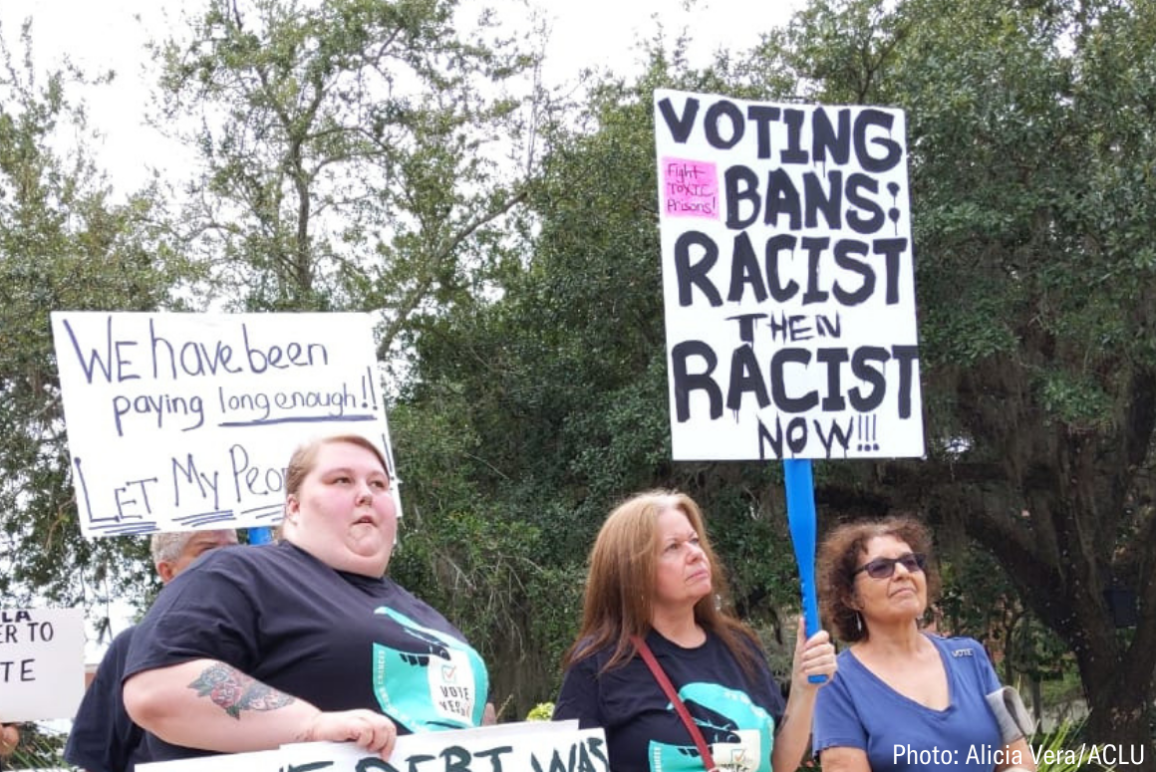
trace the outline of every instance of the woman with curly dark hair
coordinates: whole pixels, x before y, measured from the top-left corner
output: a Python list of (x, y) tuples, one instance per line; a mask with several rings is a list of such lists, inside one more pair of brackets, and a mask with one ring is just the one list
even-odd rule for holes
[(814, 719), (813, 747), (825, 772), (876, 772), (944, 765), (980, 772), (1021, 767), (1036, 769), (1025, 738), (1007, 740), (986, 696), (1001, 689), (983, 646), (971, 638), (946, 638), (921, 630), (921, 620), (939, 589), (939, 578), (930, 559), (931, 537), (924, 524), (904, 515), (874, 522), (858, 522), (837, 526), (822, 542), (818, 562), (818, 587), (824, 617), (842, 641), (852, 644), (838, 656), (839, 677), (818, 695)]

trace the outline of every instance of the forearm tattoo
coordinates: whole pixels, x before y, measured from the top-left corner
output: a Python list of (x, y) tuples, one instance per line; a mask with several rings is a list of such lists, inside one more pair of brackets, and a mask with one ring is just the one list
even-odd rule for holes
[(245, 710), (266, 711), (278, 709), (294, 702), (293, 697), (270, 687), (222, 663), (216, 663), (205, 669), (195, 681), (189, 684), (189, 688), (195, 689), (200, 697), (207, 696), (230, 716), (240, 721), (240, 713)]

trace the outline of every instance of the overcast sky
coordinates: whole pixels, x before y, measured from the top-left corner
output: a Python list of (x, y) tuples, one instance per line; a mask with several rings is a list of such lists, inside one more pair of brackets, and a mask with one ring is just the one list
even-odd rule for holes
[[(142, 124), (147, 95), (151, 86), (143, 70), (146, 40), (163, 36), (167, 27), (178, 22), (178, 9), (196, 7), (190, 0), (0, 0), (0, 22), (9, 45), (18, 50), (18, 28), (25, 18), (33, 19), (32, 37), (38, 66), (57, 63), (66, 54), (87, 72), (117, 71), (116, 84), (86, 95), (91, 125), (105, 134), (98, 148), (101, 166), (111, 172), (114, 185), (121, 194), (145, 184), (147, 167), (172, 165), (184, 151), (171, 145)], [(585, 66), (609, 66), (622, 73), (634, 72), (638, 62), (635, 40), (652, 35), (657, 17), (671, 38), (686, 28), (692, 37), (691, 62), (704, 65), (716, 49), (744, 50), (757, 42), (760, 33), (785, 22), (803, 0), (696, 0), (689, 11), (682, 0), (529, 0), (554, 23), (543, 74), (550, 85), (571, 80)], [(529, 14), (529, 6), (521, 0), (489, 0), (487, 4), (508, 16), (510, 25), (522, 24)]]

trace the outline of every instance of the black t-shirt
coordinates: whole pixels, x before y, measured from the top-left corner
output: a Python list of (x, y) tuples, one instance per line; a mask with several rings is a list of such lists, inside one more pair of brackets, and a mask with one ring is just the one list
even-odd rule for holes
[(130, 627), (115, 637), (101, 661), (94, 678), (84, 696), (72, 725), (64, 752), (65, 759), (71, 764), (89, 772), (133, 772), (135, 764), (149, 761), (142, 746), (144, 731), (131, 721), (123, 705), (121, 684), (128, 650), (135, 628)]
[[(643, 660), (639, 657), (598, 675), (612, 651), (603, 650), (568, 667), (553, 715), (555, 720), (578, 719), (582, 728), (602, 726), (606, 734), (610, 766), (616, 772), (703, 772), (704, 766), (688, 731)], [(774, 733), (786, 705), (761, 653), (757, 658), (757, 675), (752, 679), (718, 637), (709, 631), (704, 645), (684, 649), (652, 630), (645, 639), (709, 745), (717, 765), (743, 759), (748, 769), (769, 772)]]
[[(479, 726), (488, 692), (488, 675), (479, 655), (441, 614), (387, 578), (374, 578), (335, 570), (290, 543), (213, 551), (167, 586), (138, 628), (129, 651), (124, 676), (200, 658), (217, 659), (279, 690), (330, 712), (360, 708), (378, 710), (393, 719), (401, 733)], [(148, 734), (148, 749), (158, 761), (206, 754), (170, 745)]]

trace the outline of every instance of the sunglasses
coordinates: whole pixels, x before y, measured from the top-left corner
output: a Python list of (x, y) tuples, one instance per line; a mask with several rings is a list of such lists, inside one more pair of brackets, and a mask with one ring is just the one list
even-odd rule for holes
[(877, 579), (890, 578), (894, 573), (896, 564), (901, 564), (910, 573), (925, 570), (926, 556), (918, 553), (909, 553), (895, 558), (879, 558), (871, 561), (860, 567), (853, 572), (852, 577), (864, 571), (872, 578)]

